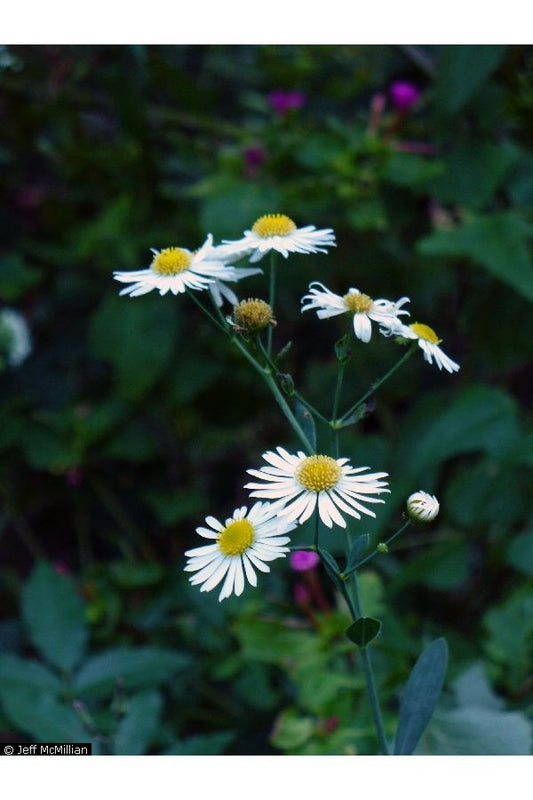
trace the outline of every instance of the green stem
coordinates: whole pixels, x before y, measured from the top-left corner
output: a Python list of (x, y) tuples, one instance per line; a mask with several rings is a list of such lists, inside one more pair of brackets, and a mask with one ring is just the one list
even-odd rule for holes
[[(370, 561), (379, 553), (377, 547), (373, 552), (357, 563), (350, 571), (345, 573), (347, 576), (352, 574), (356, 570)], [(402, 533), (411, 525), (411, 521), (409, 519), (405, 524), (383, 543), (387, 546), (395, 540)]]
[[(274, 314), (276, 287), (276, 260), (275, 251), (272, 249), (270, 257), (269, 291), (269, 303), (273, 316)], [(271, 324), (268, 328), (267, 337), (267, 351), (269, 358), (272, 352), (272, 345), (273, 327)]]
[[(365, 647), (360, 649), (361, 658), (365, 680), (375, 727), (379, 743), (381, 754), (388, 756), (389, 752), (375, 682), (372, 664), (369, 649)], [(354, 572), (352, 577), (353, 579), (353, 596), (351, 596), (348, 587), (348, 581), (342, 584), (342, 588), (343, 594), (352, 614), (354, 621), (363, 616), (359, 594), (356, 573)]]
[[(296, 399), (314, 416), (323, 423), (329, 427), (330, 425), (330, 421), (298, 392), (294, 390), (291, 395)], [(271, 371), (279, 374), (280, 372), (278, 368), (265, 348), (260, 338), (256, 337), (256, 342), (259, 349)]]
[(276, 383), (272, 376), (269, 368), (265, 368), (261, 366), (242, 344), (237, 337), (231, 337), (231, 341), (235, 344), (248, 361), (262, 377), (269, 387), (277, 402), (292, 428), (307, 452), (313, 454), (314, 450)]
[(196, 296), (193, 291), (187, 289), (187, 293), (195, 303), (209, 318), (215, 325), (220, 330), (227, 334), (228, 330), (226, 326), (219, 321), (203, 304)]
[(340, 400), (341, 393), (344, 374), (345, 368), (345, 364), (340, 364), (339, 367), (335, 392), (334, 396), (331, 420), (332, 423), (336, 422)]
[(341, 423), (345, 422), (347, 418), (357, 411), (364, 402), (377, 391), (382, 384), (387, 380), (410, 358), (418, 344), (414, 343), (396, 364), (380, 379), (372, 384), (371, 388), (347, 411), (342, 416), (339, 420), (333, 420), (332, 425), (336, 422)]

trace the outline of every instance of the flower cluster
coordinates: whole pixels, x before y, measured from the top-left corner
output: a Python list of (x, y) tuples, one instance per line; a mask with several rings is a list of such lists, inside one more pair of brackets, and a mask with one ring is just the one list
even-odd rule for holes
[[(294, 561), (296, 569), (310, 569), (316, 564), (319, 526), (347, 528), (349, 521), (376, 516), (372, 506), (384, 503), (383, 494), (389, 493), (387, 472), (372, 472), (368, 466), (352, 466), (348, 457), (336, 457), (317, 451), (299, 425), (272, 375), (271, 336), (275, 320), (273, 316), (273, 263), (271, 267), (271, 295), (269, 303), (258, 298), (240, 300), (228, 285), (263, 272), (260, 268), (236, 266), (236, 262), (246, 258), (254, 265), (268, 253), (281, 255), (286, 259), (292, 253), (325, 253), (336, 244), (333, 229), (318, 229), (311, 225), (299, 228), (287, 215), (277, 213), (261, 216), (238, 240), (224, 240), (216, 246), (210, 233), (197, 252), (175, 246), (153, 251), (150, 267), (130, 272), (116, 271), (113, 278), (127, 285), (119, 294), (137, 298), (155, 289), (162, 295), (208, 291), (217, 315), (216, 324), (228, 333), (264, 377), (306, 449), (291, 453), (280, 446), (263, 454), (264, 464), (258, 469), (246, 470), (254, 480), (243, 487), (256, 502), (236, 509), (224, 523), (210, 515), (196, 532), (210, 543), (187, 551), (185, 571), (191, 574), (189, 581), (205, 593), (220, 586), (219, 600), (243, 594), (246, 583), (257, 586), (257, 572), (270, 572), (269, 562), (285, 557), (289, 550), (290, 532), (314, 517), (316, 528), (315, 548)], [(321, 320), (345, 314), (350, 316), (355, 337), (363, 343), (371, 342), (374, 325), (384, 335), (402, 342), (415, 341), (423, 352), (424, 360), (452, 373), (460, 368), (438, 346), (442, 342), (429, 326), (418, 323), (407, 325), (401, 319), (411, 313), (404, 307), (411, 301), (405, 296), (395, 301), (382, 298), (374, 299), (353, 286), (343, 294), (336, 294), (318, 282), (312, 282), (302, 301), (302, 312), (314, 311)], [(431, 521), (437, 515), (439, 506), (436, 498), (419, 491), (409, 498), (407, 510), (411, 520)], [(220, 308), (226, 300), (233, 305), (232, 316), (223, 316)], [(260, 338), (266, 329), (269, 339), (266, 349)], [(262, 365), (254, 359), (257, 352), (265, 357)], [(331, 421), (336, 425), (352, 412)]]

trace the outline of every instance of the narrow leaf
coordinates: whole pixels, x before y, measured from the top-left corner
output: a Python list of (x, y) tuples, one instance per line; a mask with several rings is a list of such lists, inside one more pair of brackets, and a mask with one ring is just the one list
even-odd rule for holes
[(443, 684), (447, 666), (448, 652), (447, 644), (445, 638), (439, 638), (431, 643), (420, 655), (411, 672), (402, 697), (394, 751), (394, 755), (409, 755), (413, 753), (435, 710)]
[(366, 648), (379, 634), (383, 624), (377, 619), (370, 617), (360, 617), (346, 630), (346, 634), (349, 639), (361, 648)]

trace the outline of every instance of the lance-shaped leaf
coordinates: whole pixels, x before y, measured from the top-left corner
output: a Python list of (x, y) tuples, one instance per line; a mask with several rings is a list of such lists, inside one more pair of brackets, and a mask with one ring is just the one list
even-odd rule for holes
[(394, 755), (409, 755), (413, 753), (433, 714), (439, 698), (443, 684), (447, 666), (448, 652), (447, 644), (445, 638), (439, 638), (431, 643), (420, 655), (411, 672), (402, 697), (394, 751)]

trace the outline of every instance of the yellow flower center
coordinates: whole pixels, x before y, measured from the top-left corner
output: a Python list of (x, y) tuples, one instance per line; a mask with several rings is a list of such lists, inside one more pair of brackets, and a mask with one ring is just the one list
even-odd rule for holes
[(249, 299), (241, 301), (238, 305), (234, 306), (233, 313), (233, 317), (237, 325), (252, 332), (260, 330), (269, 325), (272, 320), (272, 310), (269, 304), (259, 299)]
[(261, 217), (252, 225), (252, 231), (263, 238), (267, 238), (275, 236), (282, 236), (290, 234), (296, 229), (296, 225), (287, 215), (279, 214), (269, 214)]
[(409, 326), (419, 337), (433, 344), (439, 344), (443, 341), (437, 335), (432, 328), (424, 324), (418, 323), (414, 323)]
[(232, 522), (223, 529), (218, 540), (218, 546), (223, 555), (230, 556), (240, 555), (248, 549), (254, 541), (255, 535), (253, 525), (246, 519)]
[(296, 479), (307, 491), (319, 492), (333, 488), (338, 482), (341, 475), (341, 468), (333, 458), (323, 455), (313, 455), (305, 459), (297, 468), (295, 474)]
[(365, 294), (352, 292), (348, 292), (343, 298), (344, 301), (348, 309), (354, 313), (363, 313), (368, 312), (372, 308), (373, 302), (372, 298)]
[(190, 266), (191, 260), (191, 254), (182, 248), (174, 247), (163, 249), (163, 250), (155, 256), (151, 265), (151, 269), (160, 275), (165, 276), (173, 276), (185, 270)]

